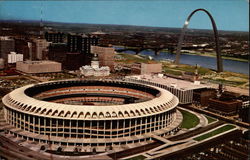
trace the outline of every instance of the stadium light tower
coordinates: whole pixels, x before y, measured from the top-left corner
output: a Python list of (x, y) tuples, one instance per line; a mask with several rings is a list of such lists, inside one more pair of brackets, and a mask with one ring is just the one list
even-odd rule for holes
[(200, 8), (195, 10), (190, 14), (185, 22), (180, 35), (177, 47), (175, 63), (176, 64), (178, 65), (180, 60), (180, 53), (182, 46), (183, 41), (185, 32), (188, 26), (189, 22), (191, 18), (196, 12), (201, 11), (205, 12), (209, 17), (211, 21), (213, 29), (214, 35), (215, 45), (216, 45), (215, 47), (217, 63), (217, 72), (223, 72), (223, 65), (220, 50), (218, 37), (218, 33), (217, 29), (216, 24), (212, 16), (207, 10)]

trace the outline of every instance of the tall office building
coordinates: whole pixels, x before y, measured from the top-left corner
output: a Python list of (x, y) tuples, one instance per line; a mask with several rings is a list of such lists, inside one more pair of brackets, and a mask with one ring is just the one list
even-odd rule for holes
[(72, 53), (77, 52), (81, 51), (80, 50), (81, 43), (80, 42), (81, 36), (79, 35), (73, 35), (69, 34), (68, 33), (67, 38), (68, 51)]
[(114, 48), (110, 47), (105, 47), (95, 46), (91, 46), (91, 52), (98, 55), (100, 62), (100, 66), (108, 66), (111, 70), (112, 72), (114, 69), (114, 60), (115, 52)]
[(15, 52), (20, 53), (18, 54), (23, 54), (24, 61), (26, 59), (31, 59), (30, 52), (31, 51), (32, 53), (32, 47), (31, 49), (32, 45), (29, 49), (28, 43), (30, 43), (29, 40), (28, 40), (24, 38), (15, 38)]
[(48, 42), (57, 43), (63, 43), (64, 42), (64, 38), (65, 34), (60, 32), (46, 32), (45, 34), (45, 38)]
[(90, 54), (91, 52), (91, 45), (94, 46), (98, 45), (99, 39), (97, 37), (93, 36), (94, 37), (83, 35), (78, 35), (68, 34), (67, 38), (68, 50), (70, 52), (75, 53), (73, 52), (78, 52), (86, 54)]
[(43, 50), (47, 49), (48, 45), (49, 47), (50, 42), (48, 42), (44, 39), (35, 39), (34, 42), (35, 42), (36, 50), (36, 59), (41, 60), (43, 59)]
[(82, 45), (81, 44), (82, 49), (81, 47), (81, 52), (89, 54), (90, 52), (91, 54), (91, 46), (97, 46), (98, 44), (99, 39), (96, 37), (82, 37), (81, 43)]
[(52, 43), (48, 48), (49, 52), (48, 53), (48, 59), (51, 60), (62, 63), (63, 67), (64, 66), (64, 62), (66, 59), (66, 54), (68, 53), (67, 48), (67, 44), (63, 43)]
[[(68, 70), (78, 70), (79, 68), (80, 67), (84, 65), (83, 61), (84, 59), (84, 54), (76, 53), (67, 53), (66, 56), (65, 64), (64, 68)], [(91, 61), (90, 59), (89, 61)]]
[(9, 37), (0, 37), (0, 58), (2, 58), (6, 61), (4, 62), (7, 62), (8, 54), (11, 52), (15, 51), (15, 43), (14, 39), (13, 39)]

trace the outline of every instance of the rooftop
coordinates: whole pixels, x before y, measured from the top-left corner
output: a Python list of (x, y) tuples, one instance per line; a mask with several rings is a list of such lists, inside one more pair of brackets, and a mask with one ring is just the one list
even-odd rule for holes
[[(170, 110), (175, 107), (176, 107), (179, 102), (177, 98), (172, 94), (166, 90), (156, 87), (137, 84), (132, 83), (123, 81), (68, 81), (53, 81), (43, 83), (28, 85), (17, 89), (8, 94), (2, 99), (4, 104), (9, 107), (27, 113), (31, 113), (35, 115), (39, 115), (43, 114), (43, 116), (48, 117), (60, 117), (62, 113), (64, 118), (77, 119), (81, 118), (88, 119), (117, 119), (122, 118), (124, 119), (132, 117), (138, 117), (142, 116), (146, 114), (151, 115), (157, 114), (161, 112), (166, 112), (166, 110)], [(83, 84), (85, 83), (92, 83), (98, 86), (103, 83), (109, 86), (115, 85), (116, 86), (122, 86), (126, 85), (126, 88), (130, 87), (139, 88), (146, 91), (155, 92), (160, 92), (158, 96), (148, 101), (128, 104), (118, 105), (103, 106), (83, 105), (76, 105), (62, 104), (45, 101), (36, 99), (32, 97), (37, 92), (43, 92), (44, 89), (51, 89), (57, 86), (77, 86), (77, 84)], [(52, 114), (56, 112), (59, 115)], [(116, 113), (116, 116), (110, 116)], [(21, 106), (25, 108), (17, 108)], [(12, 105), (15, 104), (19, 103), (19, 105)], [(140, 114), (133, 114), (138, 112)]]
[(12, 38), (5, 36), (0, 36), (0, 40), (14, 40)]
[(24, 62), (20, 62), (18, 63), (31, 64), (58, 64), (58, 62), (52, 61), (22, 61)]
[(178, 79), (173, 78), (164, 76), (162, 77), (157, 75), (153, 75), (147, 74), (148, 75), (143, 75), (129, 76), (126, 78), (134, 78), (142, 80), (146, 80), (152, 82), (157, 83), (162, 85), (171, 86), (178, 89), (185, 90), (191, 90), (203, 88), (210, 88), (209, 86), (202, 84), (196, 84), (192, 82)]

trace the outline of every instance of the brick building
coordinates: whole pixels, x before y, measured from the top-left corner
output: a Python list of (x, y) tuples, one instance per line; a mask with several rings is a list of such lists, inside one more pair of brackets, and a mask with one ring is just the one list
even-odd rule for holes
[(202, 88), (194, 90), (193, 95), (193, 103), (199, 105), (204, 106), (208, 106), (209, 99), (211, 98), (215, 98), (216, 94), (216, 90), (211, 88)]
[(131, 67), (131, 71), (136, 74), (142, 74), (140, 75), (146, 74), (157, 73), (161, 73), (162, 71), (162, 64), (160, 63), (134, 63)]
[(242, 101), (233, 99), (227, 99), (219, 98), (221, 99), (215, 98), (211, 98), (210, 100), (209, 98), (208, 105), (208, 109), (212, 111), (216, 112), (223, 115), (229, 115), (227, 116), (235, 115), (237, 114), (242, 105)]
[(77, 53), (66, 53), (66, 59), (64, 63), (63, 62), (63, 67), (68, 70), (78, 70), (81, 66), (85, 65), (89, 65), (91, 61), (92, 57), (92, 54), (83, 54), (79, 53), (75, 52)]
[(51, 60), (56, 61), (61, 63), (65, 63), (63, 62), (66, 61), (66, 54), (68, 53), (67, 50), (67, 44), (65, 43), (53, 43), (49, 46), (48, 59)]
[(114, 60), (115, 52), (114, 48), (110, 47), (105, 47), (95, 46), (91, 46), (91, 52), (98, 55), (99, 60), (100, 64), (100, 66), (107, 66), (112, 70), (110, 71), (114, 71)]
[[(28, 59), (30, 58), (29, 52), (28, 41), (29, 40), (23, 39), (16, 38), (15, 41), (15, 52), (22, 54), (23, 54), (24, 61), (26, 59)], [(36, 50), (34, 49), (33, 49), (34, 51)]]
[(141, 74), (146, 74), (157, 73), (161, 73), (162, 71), (162, 63), (141, 63)]

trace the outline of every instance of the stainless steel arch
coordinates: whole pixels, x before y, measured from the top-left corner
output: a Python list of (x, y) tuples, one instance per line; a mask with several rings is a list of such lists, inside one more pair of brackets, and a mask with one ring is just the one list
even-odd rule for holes
[(218, 33), (217, 29), (216, 24), (212, 16), (207, 10), (200, 8), (195, 10), (190, 14), (185, 22), (180, 35), (177, 47), (176, 55), (175, 64), (179, 64), (180, 58), (180, 53), (184, 37), (185, 32), (188, 26), (190, 20), (193, 15), (194, 14), (199, 11), (202, 11), (206, 13), (209, 17), (211, 21), (214, 33), (215, 45), (216, 45), (215, 47), (217, 63), (217, 72), (222, 72), (223, 70), (223, 65), (220, 50), (218, 39)]

